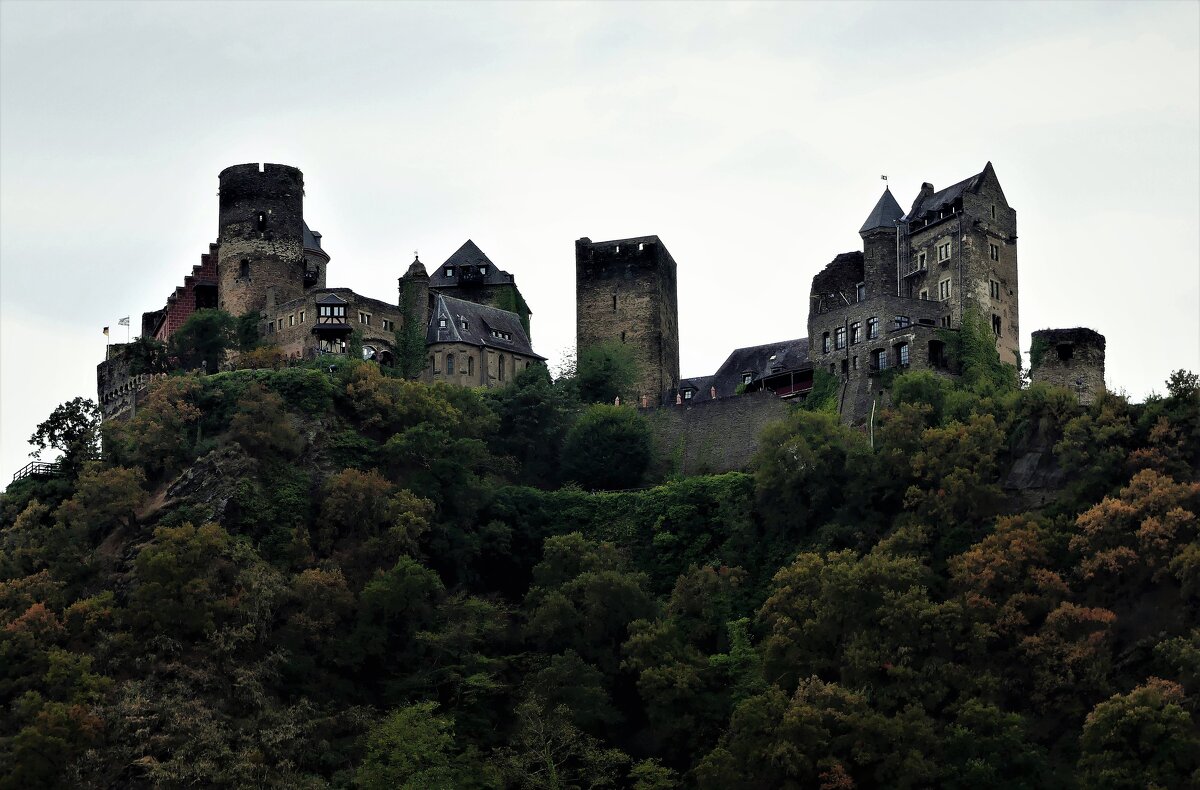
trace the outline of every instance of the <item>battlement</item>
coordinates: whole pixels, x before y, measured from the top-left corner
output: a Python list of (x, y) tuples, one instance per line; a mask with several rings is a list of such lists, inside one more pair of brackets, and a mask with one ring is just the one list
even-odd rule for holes
[(634, 266), (655, 266), (664, 261), (673, 269), (676, 263), (657, 235), (648, 236), (593, 242), (586, 236), (575, 241), (577, 266), (583, 269), (598, 269), (615, 265)]
[(1089, 404), (1101, 393), (1105, 391), (1104, 376), (1106, 338), (1099, 333), (1087, 328), (1071, 328), (1038, 330), (1032, 333), (1031, 358), (1031, 380), (1035, 383), (1043, 383), (1068, 389), (1076, 393), (1081, 404)]

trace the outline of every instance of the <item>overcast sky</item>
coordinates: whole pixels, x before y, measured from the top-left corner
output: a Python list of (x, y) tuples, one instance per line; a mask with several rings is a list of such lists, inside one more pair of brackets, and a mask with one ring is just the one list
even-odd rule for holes
[(1018, 210), (1021, 347), (1036, 328), (1089, 326), (1108, 336), (1107, 383), (1140, 401), (1180, 366), (1200, 371), (1200, 15), (1199, 3), (604, 3), (58, 3), (0, 1), (0, 487), (27, 458), (26, 438), (55, 405), (80, 394), (95, 398), (95, 367), (104, 354), (103, 325), (124, 341), (118, 319), (158, 308), (217, 235), (217, 173), (230, 164), (267, 161), (295, 165), (306, 173), (306, 218), (332, 257), (328, 283), (390, 301), (415, 249), (431, 270), (470, 237), (501, 267), (513, 273), (531, 308), (534, 348), (554, 360), (574, 345), (574, 240), (659, 235), (678, 263), (682, 374), (711, 374), (734, 347), (805, 336), (810, 278), (838, 253), (862, 248), (856, 232), (882, 191), (881, 173), (906, 209), (924, 180), (941, 189), (993, 163), (1011, 205)]

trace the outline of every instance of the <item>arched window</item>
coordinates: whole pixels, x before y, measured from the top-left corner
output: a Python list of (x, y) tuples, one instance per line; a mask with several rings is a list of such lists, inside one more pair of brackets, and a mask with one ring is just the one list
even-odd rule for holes
[(446, 354), (446, 371), (447, 375), (452, 375), (455, 371), (455, 358), (453, 353)]

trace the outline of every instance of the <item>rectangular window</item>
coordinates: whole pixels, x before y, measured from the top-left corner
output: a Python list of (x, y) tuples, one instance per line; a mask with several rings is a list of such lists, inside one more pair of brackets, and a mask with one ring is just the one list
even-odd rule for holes
[(852, 322), (850, 325), (850, 344), (856, 344), (862, 342), (861, 323), (859, 322)]
[(853, 356), (851, 360), (851, 366), (852, 370), (858, 370), (857, 356)]
[(835, 348), (839, 350), (846, 348), (846, 333), (847, 331), (845, 327), (838, 327), (835, 331)]
[(897, 315), (894, 319), (894, 329), (897, 330), (907, 328), (911, 323), (910, 317)]
[(447, 375), (452, 375), (455, 371), (455, 361), (453, 353), (446, 355), (446, 371)]
[(473, 360), (473, 356), (467, 356), (467, 370), (468, 376), (473, 375), (473, 371), (474, 365)]
[(866, 290), (865, 283), (859, 282), (856, 287), (856, 294), (858, 302), (863, 302), (866, 298)]
[(498, 377), (501, 382), (505, 379), (505, 358), (503, 354), (499, 354), (498, 357)]
[(995, 244), (989, 243), (989, 256), (992, 261), (999, 261), (1000, 257), (999, 254), (999, 247)]
[(897, 345), (897, 360), (900, 367), (907, 367), (909, 364), (909, 347), (907, 343)]
[(683, 394), (683, 400), (690, 400), (693, 398), (694, 392), (691, 390), (685, 390)]
[(294, 326), (295, 324), (295, 314), (290, 314), (288, 317), (288, 326)]
[(382, 323), (382, 329), (385, 331), (393, 331), (395, 327), (394, 322), (388, 319), (381, 319)]
[(447, 328), (447, 318), (439, 318), (438, 323), (439, 328)]
[(822, 349), (823, 353), (830, 353), (830, 332), (824, 332), (822, 340)]
[(992, 325), (992, 329), (994, 333), (997, 337), (1001, 336), (1001, 320), (1000, 316), (993, 314), (991, 318)]
[(951, 256), (951, 242), (949, 241), (938, 243), (937, 250), (938, 261), (941, 262), (949, 260)]
[(446, 277), (453, 278), (455, 272), (454, 267), (446, 267), (445, 272)]
[(951, 317), (948, 315), (941, 317), (940, 322), (941, 326), (948, 329), (951, 325)]
[(918, 253), (918, 269), (923, 270), (927, 269), (927, 253), (922, 251)]
[(876, 317), (872, 317), (868, 319), (867, 326), (867, 339), (877, 339), (879, 335), (879, 319)]
[(1001, 298), (1000, 283), (993, 280), (989, 282), (989, 289), (990, 297), (994, 300), (998, 300)]
[(947, 279), (939, 282), (939, 301), (945, 301), (951, 298), (951, 279)]
[(996, 218), (996, 209), (995, 204), (991, 205), (990, 210), (991, 218), (994, 219)]
[(300, 311), (299, 314), (299, 319), (298, 323), (303, 324), (305, 321), (305, 311)]
[(871, 352), (871, 366), (873, 371), (881, 371), (887, 369), (888, 365), (888, 357), (886, 349), (879, 349)]
[(927, 289), (922, 289), (919, 293), (919, 300), (929, 300), (929, 293)]

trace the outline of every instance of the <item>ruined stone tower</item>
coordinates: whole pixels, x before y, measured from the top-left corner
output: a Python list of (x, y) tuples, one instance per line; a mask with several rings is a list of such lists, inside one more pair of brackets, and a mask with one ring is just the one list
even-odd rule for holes
[(650, 404), (673, 403), (680, 382), (676, 263), (659, 238), (651, 236), (596, 242), (586, 237), (576, 240), (577, 352), (604, 341), (621, 342), (631, 347), (639, 369), (636, 397), (640, 404), (644, 395)]
[(1032, 333), (1031, 358), (1031, 380), (1035, 383), (1044, 383), (1065, 388), (1075, 392), (1081, 404), (1088, 405), (1101, 393), (1105, 391), (1104, 374), (1106, 338), (1102, 335), (1088, 328), (1038, 330)]
[[(283, 165), (250, 163), (228, 167), (220, 173), (218, 260), (219, 307), (236, 316), (252, 310), (259, 310), (303, 296), (306, 285), (305, 227), (303, 217), (303, 176), (299, 169)], [(313, 256), (319, 272), (313, 283), (324, 280), (324, 267), (318, 243), (315, 238), (311, 244), (317, 248)]]

